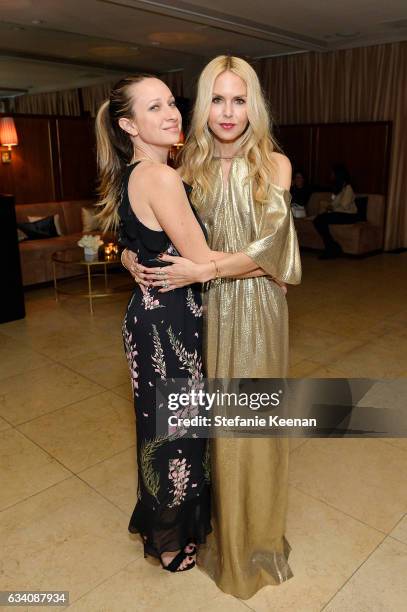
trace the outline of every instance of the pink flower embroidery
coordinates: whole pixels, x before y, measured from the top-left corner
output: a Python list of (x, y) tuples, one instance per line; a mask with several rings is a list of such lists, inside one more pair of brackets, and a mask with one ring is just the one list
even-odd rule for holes
[(191, 465), (186, 463), (186, 458), (180, 459), (169, 459), (169, 480), (172, 481), (173, 487), (169, 492), (174, 494), (173, 501), (167, 507), (172, 507), (180, 505), (186, 496), (186, 490), (189, 479)]
[(147, 292), (143, 295), (142, 300), (143, 305), (146, 310), (150, 310), (164, 307), (164, 305), (160, 304), (159, 300), (154, 298), (151, 294), (150, 292), (150, 288), (147, 288)]

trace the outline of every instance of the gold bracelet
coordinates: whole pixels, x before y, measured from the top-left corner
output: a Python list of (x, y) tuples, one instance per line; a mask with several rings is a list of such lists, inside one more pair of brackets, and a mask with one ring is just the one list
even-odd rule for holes
[(215, 260), (209, 260), (214, 264), (215, 270), (215, 279), (213, 280), (219, 280), (220, 278), (220, 272)]

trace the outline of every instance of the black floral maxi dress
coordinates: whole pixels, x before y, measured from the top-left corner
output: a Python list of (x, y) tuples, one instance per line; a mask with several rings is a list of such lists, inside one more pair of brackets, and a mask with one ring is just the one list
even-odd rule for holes
[[(165, 551), (174, 551), (184, 547), (189, 542), (204, 543), (210, 530), (209, 461), (206, 439), (188, 438), (169, 439), (156, 435), (156, 378), (183, 378), (195, 381), (202, 379), (202, 312), (200, 287), (196, 285), (177, 289), (166, 293), (159, 293), (156, 287), (149, 288), (145, 296), (136, 284), (123, 321), (123, 339), (132, 382), (136, 420), (138, 477), (137, 503), (131, 517), (128, 528), (131, 533), (140, 533), (144, 540), (144, 552), (156, 557)], [(122, 199), (119, 208), (119, 240), (122, 245), (137, 253), (140, 263), (151, 266), (157, 255), (163, 252), (173, 255), (178, 254), (165, 232), (152, 230), (142, 224), (131, 209), (128, 193), (128, 181), (137, 162), (127, 167), (123, 179)], [(191, 188), (184, 183), (187, 194)]]

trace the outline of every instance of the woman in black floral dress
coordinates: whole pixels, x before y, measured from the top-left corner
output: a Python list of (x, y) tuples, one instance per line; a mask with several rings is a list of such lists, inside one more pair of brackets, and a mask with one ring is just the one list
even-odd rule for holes
[[(129, 365), (137, 415), (138, 501), (130, 521), (129, 530), (146, 535), (145, 552), (154, 555), (156, 551), (167, 551), (179, 548), (179, 541), (203, 543), (210, 528), (208, 489), (209, 476), (206, 440), (182, 438), (172, 440), (166, 436), (156, 436), (155, 430), (156, 420), (156, 378), (187, 378), (194, 380), (202, 380), (202, 307), (199, 287), (194, 286), (163, 294), (149, 288), (143, 294), (137, 286), (129, 302), (123, 325), (123, 336)], [(151, 231), (139, 221), (132, 211), (128, 196), (127, 183), (136, 162), (125, 171), (122, 201), (119, 208), (120, 222), (120, 243), (137, 254), (141, 261), (154, 260), (161, 253), (176, 254), (176, 250), (164, 232)]]
[[(202, 363), (202, 310), (199, 284), (164, 293), (154, 288), (141, 288), (136, 283), (123, 323), (123, 338), (131, 375), (137, 426), (138, 498), (129, 525), (129, 531), (143, 536), (145, 554), (159, 558), (164, 568), (173, 571), (183, 571), (194, 567), (195, 546), (204, 542), (210, 530), (209, 472), (206, 440), (183, 437), (173, 433), (156, 435), (156, 379), (184, 378), (196, 385), (203, 378)], [(96, 125), (100, 177), (101, 211), (99, 215), (103, 228), (118, 224), (121, 244), (137, 253), (140, 261), (160, 264), (159, 256), (163, 253), (178, 255), (177, 250), (164, 229), (168, 227), (177, 240), (179, 249), (191, 239), (192, 244), (209, 253), (204, 234), (204, 229), (187, 199), (188, 187), (166, 163), (169, 148), (178, 141), (181, 124), (181, 118), (171, 93), (163, 82), (147, 74), (123, 79), (113, 89), (109, 98), (99, 110)], [(178, 224), (176, 206), (180, 206), (189, 226)], [(174, 199), (174, 213), (168, 213), (168, 207)], [(169, 286), (163, 275), (163, 287)], [(168, 179), (175, 187), (167, 186)]]

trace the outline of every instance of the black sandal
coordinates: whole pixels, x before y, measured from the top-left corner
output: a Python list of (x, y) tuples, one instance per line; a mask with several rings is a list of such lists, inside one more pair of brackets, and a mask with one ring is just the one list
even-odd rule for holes
[(183, 561), (194, 553), (187, 553), (182, 549), (172, 560), (168, 565), (164, 565), (160, 555), (160, 561), (163, 568), (164, 569), (173, 573), (186, 571), (192, 569), (195, 565), (195, 561), (193, 561), (184, 568), (179, 570), (179, 568)]

